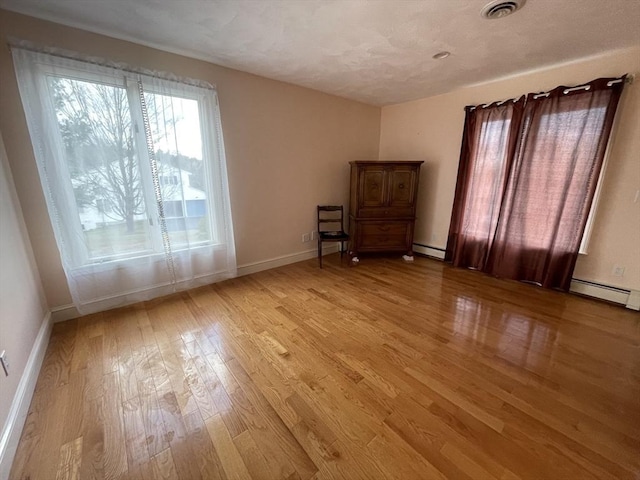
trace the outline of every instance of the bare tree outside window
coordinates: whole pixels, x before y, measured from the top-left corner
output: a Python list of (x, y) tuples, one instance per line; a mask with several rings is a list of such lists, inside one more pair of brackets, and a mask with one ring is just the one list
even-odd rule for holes
[[(49, 77), (60, 131), (72, 180), (76, 202), (79, 207), (94, 206), (112, 220), (125, 222), (127, 233), (134, 233), (136, 217), (147, 213), (134, 137), (134, 128), (126, 90), (122, 87), (101, 84), (60, 77)], [(172, 165), (171, 158), (166, 156), (158, 164), (161, 174), (179, 179), (181, 167)], [(161, 184), (163, 197), (169, 198), (174, 195), (180, 183), (176, 181)], [(152, 114), (159, 113), (155, 109)]]
[(146, 213), (137, 156), (134, 143), (132, 122), (126, 90), (116, 86), (85, 82), (67, 78), (49, 77), (54, 96), (56, 112), (74, 188), (74, 192), (78, 206), (92, 205), (97, 207), (97, 198), (102, 200), (103, 212), (111, 219), (124, 221), (128, 232), (133, 233), (135, 216)]

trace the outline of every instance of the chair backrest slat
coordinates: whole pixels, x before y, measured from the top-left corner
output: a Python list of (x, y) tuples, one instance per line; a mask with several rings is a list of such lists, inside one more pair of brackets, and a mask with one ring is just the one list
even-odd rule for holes
[[(325, 231), (321, 229), (323, 224), (340, 224), (340, 231), (344, 232), (344, 217), (343, 219), (344, 212), (342, 204), (338, 206), (332, 205), (317, 205), (317, 228), (318, 232)], [(331, 229), (335, 231), (335, 228)]]
[(318, 255), (319, 265), (322, 269), (322, 243), (326, 241), (333, 242), (340, 242), (340, 254), (342, 258), (344, 247), (343, 242), (349, 241), (349, 236), (344, 229), (344, 210), (342, 205), (317, 205), (317, 227)]

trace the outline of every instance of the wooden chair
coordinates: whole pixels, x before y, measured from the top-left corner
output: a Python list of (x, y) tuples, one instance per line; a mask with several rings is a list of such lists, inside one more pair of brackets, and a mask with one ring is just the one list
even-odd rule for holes
[(344, 215), (343, 206), (318, 206), (317, 207), (317, 228), (318, 256), (320, 268), (322, 268), (322, 242), (340, 242), (340, 252), (342, 257), (344, 250), (344, 242), (349, 240), (349, 236), (344, 230)]

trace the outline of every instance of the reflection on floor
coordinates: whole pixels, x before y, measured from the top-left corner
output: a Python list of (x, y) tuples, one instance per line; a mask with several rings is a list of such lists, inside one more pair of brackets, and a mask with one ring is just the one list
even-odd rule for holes
[(11, 479), (100, 478), (410, 479), (550, 479), (637, 478), (640, 473), (640, 316), (623, 308), (449, 267), (440, 262), (421, 258), (410, 264), (394, 258), (365, 258), (354, 268), (335, 255), (326, 258), (323, 271), (311, 260), (130, 307), (56, 324), (11, 474)]

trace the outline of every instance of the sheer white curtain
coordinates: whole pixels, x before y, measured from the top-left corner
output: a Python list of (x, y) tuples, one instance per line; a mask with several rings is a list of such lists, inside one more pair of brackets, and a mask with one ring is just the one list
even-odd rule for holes
[(60, 55), (12, 47), (15, 69), (43, 189), (64, 268), (75, 305), (81, 313), (89, 313), (236, 276), (236, 262), (223, 139), (216, 91), (210, 86), (197, 85), (155, 74), (88, 62)]

